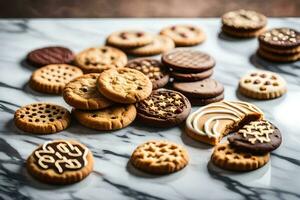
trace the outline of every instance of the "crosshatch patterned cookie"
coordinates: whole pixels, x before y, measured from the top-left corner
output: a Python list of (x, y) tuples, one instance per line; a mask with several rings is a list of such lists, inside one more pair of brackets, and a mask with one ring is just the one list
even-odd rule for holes
[(167, 27), (161, 30), (159, 34), (164, 35), (170, 37), (174, 41), (176, 46), (193, 46), (202, 43), (205, 39), (206, 37), (204, 33), (199, 27), (191, 25), (176, 25), (168, 27)]
[(279, 75), (275, 73), (268, 71), (260, 70), (256, 70), (246, 75), (240, 79), (239, 85), (239, 89), (240, 93), (248, 97), (254, 98), (257, 99), (271, 99), (279, 97), (286, 93), (287, 89), (286, 83), (284, 79)]
[(257, 169), (263, 166), (268, 162), (270, 158), (270, 153), (259, 155), (252, 154), (248, 152), (243, 152), (236, 150), (238, 149), (233, 148), (227, 143), (224, 144), (218, 144), (214, 149), (211, 159), (213, 163), (221, 168), (228, 170), (237, 171), (249, 171)]
[(259, 121), (253, 121), (248, 124), (245, 125), (240, 129), (233, 135), (229, 137), (228, 138), (229, 143), (235, 148), (236, 148), (242, 151), (248, 152), (252, 152), (258, 154), (262, 154), (270, 152), (274, 150), (280, 146), (282, 139), (279, 129), (269, 122), (265, 120), (261, 120)]
[(69, 140), (55, 140), (46, 142), (35, 150), (33, 152), (28, 158), (26, 164), (28, 172), (34, 177), (39, 180), (43, 182), (54, 184), (69, 184), (73, 183), (78, 182), (87, 177), (91, 173), (93, 169), (94, 161), (93, 156), (90, 150), (82, 144), (78, 142)]
[(186, 150), (181, 146), (177, 144), (171, 142), (165, 141), (149, 141), (139, 146), (138, 146), (132, 154), (130, 161), (131, 161), (132, 165), (141, 170), (153, 174), (167, 174), (175, 172), (180, 170), (184, 168), (188, 164), (189, 160), (188, 154)]
[(104, 71), (105, 70), (113, 68), (120, 68), (125, 66), (127, 62), (127, 57), (125, 53), (118, 49), (111, 47), (106, 46), (102, 46), (102, 47), (89, 48), (84, 50), (75, 56), (75, 64), (81, 68), (84, 72), (85, 73), (100, 73)]
[(119, 69), (114, 69), (108, 70), (100, 74), (97, 82), (98, 84), (98, 90), (106, 97), (111, 100), (115, 102), (122, 103), (135, 103), (142, 100), (146, 98), (151, 94), (152, 88), (152, 84), (149, 78), (141, 72), (137, 70), (128, 68), (121, 68)]
[(160, 89), (152, 92), (152, 94), (146, 99), (137, 103), (136, 105), (138, 114), (138, 118), (144, 125), (160, 127), (169, 127), (177, 125), (183, 122), (187, 117), (190, 112), (191, 108), (190, 102), (185, 96), (178, 92), (172, 90)]
[(84, 73), (77, 67), (65, 64), (54, 64), (52, 65), (48, 65), (38, 69), (32, 73), (29, 84), (31, 88), (39, 92), (53, 94), (60, 94), (67, 83), (73, 79), (82, 75)]
[(34, 133), (39, 134), (48, 134), (55, 133), (61, 131), (65, 129), (70, 125), (71, 119), (69, 111), (63, 107), (58, 105), (47, 103), (33, 103), (35, 104), (30, 104), (20, 108), (15, 112), (14, 119), (15, 125), (20, 129), (26, 132)]
[(46, 65), (55, 64), (68, 64), (72, 62), (74, 58), (74, 54), (73, 53), (70, 49), (63, 47), (58, 46), (54, 46), (52, 47), (46, 47), (38, 49), (35, 50), (30, 52), (27, 56), (27, 62), (36, 67), (41, 67)]
[(155, 59), (151, 58), (139, 58), (131, 60), (130, 60), (126, 66), (126, 67), (138, 70), (145, 74), (150, 79), (152, 83), (153, 89), (155, 89), (163, 87), (168, 83), (169, 79), (169, 73), (168, 75), (167, 70), (161, 63), (161, 62)]
[(99, 74), (95, 73), (89, 73), (91, 74), (86, 74), (75, 79), (68, 83), (65, 87), (63, 91), (63, 97), (66, 102), (70, 105), (76, 108), (86, 110), (91, 110), (102, 109), (110, 106), (114, 103), (113, 102), (107, 99), (98, 91), (96, 83), (99, 76)]
[(85, 111), (77, 109), (73, 109), (73, 113), (76, 118), (82, 125), (92, 129), (99, 130), (115, 130), (123, 128), (127, 126), (134, 121), (134, 120), (136, 116), (136, 109), (134, 105), (130, 104), (128, 105), (123, 105), (115, 106), (108, 108), (100, 110), (89, 111)]

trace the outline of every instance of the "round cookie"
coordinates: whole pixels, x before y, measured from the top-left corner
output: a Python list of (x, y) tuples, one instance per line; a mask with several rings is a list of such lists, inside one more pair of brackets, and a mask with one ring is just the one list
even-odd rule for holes
[(168, 75), (167, 70), (161, 63), (161, 62), (155, 59), (151, 58), (139, 58), (131, 60), (130, 60), (125, 67), (131, 68), (140, 71), (146, 75), (150, 80), (152, 83), (152, 88), (155, 89), (163, 87), (168, 83), (169, 79), (169, 73)]
[(80, 181), (85, 178), (91, 173), (93, 169), (94, 161), (93, 156), (91, 152), (87, 147), (80, 143), (76, 141), (72, 140), (55, 140), (46, 142), (33, 151), (33, 152), (28, 158), (26, 164), (27, 169), (30, 174), (37, 179), (44, 182), (57, 185), (70, 184)]
[(160, 35), (156, 36), (155, 35), (153, 42), (147, 45), (139, 47), (133, 48), (125, 49), (126, 53), (133, 55), (140, 56), (151, 56), (163, 53), (164, 52), (166, 52), (174, 48), (175, 48), (175, 46), (174, 41), (170, 38), (166, 36)]
[(189, 97), (189, 102), (190, 100), (191, 105), (196, 106), (202, 106), (217, 102), (224, 100), (224, 93), (221, 94), (215, 97), (205, 98), (195, 98)]
[(193, 46), (202, 43), (205, 39), (206, 37), (204, 33), (199, 27), (191, 25), (174, 25), (176, 26), (172, 26), (164, 28), (160, 31), (160, 34), (163, 35), (170, 37), (175, 43), (176, 46)]
[(153, 174), (169, 174), (178, 171), (182, 169), (187, 165), (189, 161), (189, 157), (187, 151), (181, 146), (177, 144), (171, 142), (165, 141), (149, 141), (140, 145), (135, 149), (131, 156), (130, 161), (133, 166), (145, 172)]
[(296, 61), (300, 59), (300, 53), (284, 54), (275, 53), (268, 51), (265, 50), (261, 48), (260, 47), (257, 51), (257, 54), (261, 57), (272, 62), (292, 62)]
[(89, 111), (85, 111), (77, 109), (73, 109), (72, 113), (79, 122), (81, 124), (86, 127), (97, 130), (115, 130), (123, 128), (127, 126), (134, 121), (134, 120), (136, 116), (136, 109), (134, 105), (130, 104), (126, 105), (121, 105), (115, 106), (100, 110)]
[(80, 67), (84, 72), (85, 73), (100, 73), (104, 71), (105, 70), (113, 68), (120, 68), (125, 66), (127, 62), (127, 57), (125, 53), (118, 49), (111, 47), (106, 46), (102, 46), (102, 47), (93, 48), (89, 48), (84, 50), (78, 54), (76, 55), (75, 60), (74, 59), (76, 65)]
[(246, 75), (240, 79), (239, 86), (239, 92), (245, 96), (252, 98), (259, 99), (271, 99), (279, 97), (286, 93), (287, 89), (285, 80), (279, 75), (270, 71), (256, 70)]
[(105, 72), (101, 73), (97, 81), (98, 85), (98, 89), (104, 96), (113, 101), (120, 103), (135, 103), (142, 100), (146, 98), (151, 94), (152, 88), (152, 84), (149, 78), (141, 72), (137, 70), (128, 68), (121, 68), (117, 69), (106, 70)]
[(196, 81), (202, 80), (211, 77), (213, 73), (213, 69), (209, 69), (202, 72), (194, 73), (183, 73), (175, 71), (172, 71), (171, 74), (171, 78), (172, 76), (175, 80), (176, 81), (181, 81), (185, 82)]
[(180, 48), (176, 48), (176, 49), (170, 51), (162, 55), (162, 63), (167, 66), (179, 72), (186, 72), (184, 73), (191, 72), (193, 73), (198, 72), (202, 72), (209, 69), (213, 68), (215, 64), (215, 60), (209, 55), (203, 52), (195, 50), (189, 49)]
[(144, 46), (149, 44), (153, 42), (154, 38), (152, 35), (143, 31), (133, 30), (127, 30), (129, 31), (125, 31), (115, 32), (109, 35), (106, 41), (108, 45), (109, 45), (121, 48), (131, 48)]
[(30, 87), (35, 90), (39, 92), (53, 94), (60, 94), (67, 83), (73, 79), (82, 75), (84, 73), (77, 67), (65, 64), (53, 64), (51, 65), (47, 65), (36, 70), (32, 73), (29, 83)]
[(69, 111), (63, 107), (58, 105), (47, 103), (33, 103), (35, 104), (30, 104), (20, 108), (15, 112), (14, 117), (14, 122), (17, 127), (23, 131), (38, 134), (50, 134), (55, 133), (61, 131), (65, 129), (70, 125), (71, 119)]
[(170, 90), (162, 89), (154, 90), (151, 95), (146, 99), (142, 101), (138, 102), (136, 106), (138, 114), (137, 113), (138, 118), (143, 125), (153, 126), (158, 127), (168, 127), (175, 126), (181, 123), (186, 119), (190, 112), (191, 108), (190, 102), (185, 96), (178, 92)]
[(66, 102), (67, 103), (72, 106), (78, 109), (88, 110), (92, 110), (101, 109), (111, 106), (113, 102), (107, 99), (98, 91), (96, 83), (99, 76), (99, 74), (95, 73), (89, 73), (91, 74), (86, 74), (79, 77), (69, 82), (65, 87), (63, 91), (63, 97)]
[(256, 154), (263, 154), (268, 153), (274, 150), (280, 146), (282, 139), (279, 129), (269, 122), (265, 120), (262, 120), (258, 121), (253, 121), (248, 124), (245, 125), (240, 129), (233, 135), (228, 138), (228, 140), (231, 146), (242, 151), (255, 153)]
[(32, 66), (39, 67), (51, 64), (68, 64), (72, 62), (74, 58), (74, 54), (73, 53), (70, 49), (63, 47), (57, 46), (53, 46), (51, 47), (46, 47), (38, 49), (32, 51), (28, 54), (26, 59), (28, 63), (32, 65)]

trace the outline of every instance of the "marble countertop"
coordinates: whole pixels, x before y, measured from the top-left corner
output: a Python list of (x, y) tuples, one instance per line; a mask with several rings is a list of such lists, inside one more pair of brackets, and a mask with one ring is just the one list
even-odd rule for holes
[[(58, 200), (77, 199), (153, 199), (157, 200), (166, 199), (280, 199), (300, 199), (300, 62), (285, 64), (274, 64), (258, 58), (255, 54), (258, 45), (256, 39), (238, 40), (220, 34), (220, 24), (219, 19), (57, 19), (38, 19), (34, 20), (0, 20), (0, 162), (0, 199), (18, 199), (25, 200), (29, 199)], [(205, 43), (194, 48), (200, 49), (209, 53), (216, 59), (214, 78), (225, 85), (225, 100), (243, 100), (253, 103), (261, 108), (265, 113), (267, 118), (279, 127), (283, 136), (283, 142), (279, 149), (272, 153), (270, 162), (260, 169), (246, 173), (235, 173), (221, 170), (209, 163), (212, 147), (192, 140), (178, 127), (163, 130), (143, 127), (136, 124), (115, 132), (100, 132), (85, 128), (74, 121), (68, 129), (57, 134), (49, 135), (33, 135), (24, 133), (15, 127), (13, 121), (13, 114), (20, 106), (39, 101), (55, 102), (69, 108), (60, 96), (46, 95), (32, 91), (28, 86), (29, 77), (34, 69), (24, 63), (24, 58), (29, 51), (36, 48), (51, 45), (63, 45), (71, 48), (76, 52), (91, 46), (98, 46), (103, 44), (106, 36), (113, 31), (124, 29), (137, 28), (156, 33), (165, 25), (188, 23), (201, 26), (207, 35), (207, 39)], [(89, 177), (77, 184), (66, 186), (50, 186), (34, 180), (27, 172), (24, 166), (27, 157), (38, 145), (52, 139), (67, 139), (73, 138), (87, 145), (94, 155), (95, 159), (94, 170)], [(190, 163), (183, 171), (167, 176), (152, 176), (134, 169), (128, 162), (129, 157), (136, 146), (150, 139), (161, 139), (168, 140), (184, 145), (190, 154)], [(236, 91), (239, 78), (248, 71), (255, 69), (264, 69), (279, 73), (288, 81), (288, 93), (282, 97), (274, 100), (264, 101), (253, 100), (242, 97)], [(269, 20), (268, 27), (291, 27), (300, 30), (300, 18), (290, 18), (278, 19), (274, 18)]]

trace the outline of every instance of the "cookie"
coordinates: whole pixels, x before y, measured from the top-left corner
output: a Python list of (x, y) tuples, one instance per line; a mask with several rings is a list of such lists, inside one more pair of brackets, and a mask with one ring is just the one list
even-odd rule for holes
[(260, 70), (256, 70), (246, 75), (240, 79), (239, 84), (239, 92), (245, 96), (252, 98), (259, 99), (271, 99), (279, 97), (286, 93), (287, 89), (286, 83), (284, 79), (279, 75), (275, 73), (268, 71)]
[(89, 48), (84, 50), (78, 54), (76, 56), (74, 61), (77, 66), (81, 68), (84, 72), (85, 73), (100, 73), (104, 71), (105, 70), (113, 68), (120, 68), (125, 66), (127, 62), (127, 57), (125, 53), (118, 49), (111, 47), (106, 46), (102, 46), (102, 47), (93, 48)]
[(196, 81), (202, 80), (211, 77), (213, 73), (213, 69), (209, 69), (204, 71), (196, 73), (185, 73), (174, 71), (173, 70), (170, 74), (172, 78), (173, 77), (175, 81), (181, 81), (185, 82)]
[(268, 162), (270, 158), (270, 154), (269, 153), (260, 155), (255, 155), (248, 152), (243, 152), (236, 150), (238, 149), (233, 148), (227, 143), (223, 144), (218, 144), (214, 149), (214, 151), (211, 158), (212, 162), (217, 166), (224, 169), (234, 171), (249, 171), (257, 169), (263, 166)]
[(227, 138), (231, 146), (242, 151), (255, 153), (256, 154), (263, 154), (268, 153), (276, 149), (280, 146), (282, 139), (279, 129), (269, 122), (265, 120), (262, 120), (258, 121), (253, 121), (248, 124), (245, 125), (240, 129), (233, 135)]
[(169, 75), (166, 68), (161, 64), (161, 62), (155, 59), (151, 58), (139, 58), (131, 60), (130, 60), (126, 66), (126, 67), (134, 69), (140, 71), (146, 75), (150, 80), (152, 83), (152, 88), (155, 89), (163, 87), (168, 83), (169, 79)]
[(189, 161), (189, 157), (187, 151), (181, 146), (177, 144), (171, 142), (165, 141), (150, 141), (138, 146), (134, 151), (131, 156), (130, 161), (134, 167), (148, 173), (155, 174), (168, 174), (176, 172), (182, 169), (187, 165)]
[(205, 39), (206, 37), (204, 33), (199, 27), (191, 25), (176, 25), (172, 26), (163, 28), (160, 32), (161, 35), (164, 35), (170, 37), (175, 43), (175, 44), (177, 47), (182, 46), (193, 46), (202, 43)]
[(153, 42), (154, 38), (152, 35), (143, 31), (135, 30), (127, 30), (129, 31), (125, 31), (115, 32), (109, 35), (106, 41), (107, 45), (122, 48), (131, 48), (144, 46), (149, 44)]
[(224, 98), (224, 93), (222, 93), (219, 95), (214, 97), (206, 98), (196, 98), (190, 97), (188, 98), (191, 104), (191, 105), (196, 106), (202, 106), (217, 102), (222, 101)]
[(28, 158), (26, 164), (27, 169), (29, 173), (35, 178), (43, 182), (58, 185), (71, 184), (80, 181), (88, 176), (93, 170), (94, 161), (93, 156), (91, 152), (87, 147), (80, 143), (76, 141), (72, 140), (54, 140), (46, 142), (33, 151), (33, 152)]
[(176, 49), (170, 51), (162, 55), (162, 63), (176, 71), (186, 73), (191, 72), (193, 73), (202, 72), (209, 69), (213, 68), (215, 64), (215, 60), (209, 55), (203, 52), (195, 50), (189, 49), (180, 48), (176, 48)]
[(110, 106), (114, 103), (113, 102), (104, 97), (98, 90), (97, 87), (97, 80), (99, 76), (99, 74), (95, 73), (89, 73), (91, 74), (86, 74), (79, 77), (69, 82), (65, 87), (63, 91), (63, 97), (66, 102), (67, 103), (72, 106), (78, 109), (87, 110), (91, 110), (102, 109)]
[(265, 28), (260, 29), (256, 30), (236, 30), (236, 29), (225, 26), (222, 26), (222, 31), (228, 35), (233, 37), (242, 38), (251, 38), (256, 37), (263, 33), (265, 30)]
[(126, 105), (118, 105), (104, 109), (100, 110), (89, 111), (85, 111), (77, 109), (73, 109), (72, 113), (79, 122), (81, 124), (86, 127), (97, 130), (115, 130), (123, 128), (127, 126), (134, 121), (134, 120), (136, 116), (136, 109), (134, 105), (130, 104)]
[(14, 119), (15, 126), (24, 131), (37, 134), (50, 134), (55, 133), (61, 131), (65, 129), (70, 125), (71, 119), (69, 111), (63, 107), (58, 105), (47, 103), (33, 103), (35, 104), (30, 104), (20, 108), (15, 112)]
[(170, 90), (164, 89), (159, 89), (154, 91), (153, 91), (151, 95), (146, 99), (142, 101), (138, 102), (136, 106), (138, 114), (137, 115), (140, 122), (144, 125), (159, 127), (168, 127), (175, 126), (183, 122), (187, 117), (190, 112), (191, 108), (190, 102), (185, 96), (178, 92)]
[(263, 112), (259, 108), (252, 104), (246, 102), (238, 101), (222, 101), (220, 102), (212, 103), (200, 108), (188, 116), (186, 123), (186, 131), (187, 135), (196, 140), (202, 142), (214, 145), (218, 144), (223, 137), (229, 133), (237, 130), (245, 124), (249, 122), (258, 120), (263, 119)]
[(149, 78), (141, 72), (137, 70), (128, 68), (121, 68), (115, 69), (108, 70), (100, 74), (97, 82), (98, 84), (98, 88), (99, 92), (109, 99), (115, 102), (122, 103), (135, 103), (142, 100), (146, 98), (151, 94), (152, 88), (152, 84)]
[(137, 56), (151, 56), (160, 54), (164, 52), (166, 52), (175, 48), (175, 44), (173, 40), (170, 38), (166, 36), (160, 35), (154, 37), (153, 42), (147, 45), (139, 47), (134, 48), (124, 49), (125, 50), (127, 54), (129, 54)]
[(26, 58), (27, 62), (33, 66), (37, 67), (41, 67), (46, 65), (55, 64), (68, 64), (72, 62), (74, 58), (74, 54), (70, 49), (63, 47), (58, 46), (55, 46), (51, 47), (46, 47), (34, 50), (29, 53)]
[(257, 50), (257, 54), (261, 57), (272, 62), (294, 62), (299, 60), (300, 58), (300, 53), (284, 54), (275, 53), (268, 51), (265, 50), (260, 48), (260, 49)]
[(51, 65), (47, 65), (36, 70), (32, 73), (29, 83), (30, 87), (35, 90), (39, 92), (53, 94), (60, 94), (67, 83), (73, 79), (82, 75), (84, 73), (77, 67), (65, 64), (53, 64)]

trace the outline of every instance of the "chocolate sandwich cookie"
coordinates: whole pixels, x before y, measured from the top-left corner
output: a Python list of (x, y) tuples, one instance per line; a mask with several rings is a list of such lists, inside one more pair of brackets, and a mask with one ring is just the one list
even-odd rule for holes
[(125, 67), (131, 68), (142, 72), (143, 73), (150, 79), (152, 83), (153, 89), (155, 89), (163, 87), (168, 83), (169, 79), (169, 75), (166, 68), (161, 64), (161, 62), (155, 59), (151, 58), (139, 58), (131, 60), (128, 63)]
[(70, 49), (63, 47), (58, 46), (55, 46), (51, 47), (46, 47), (38, 49), (35, 50), (30, 52), (27, 56), (27, 62), (33, 66), (38, 67), (39, 67), (51, 64), (68, 64), (72, 62), (74, 58), (74, 54)]
[(170, 90), (163, 89), (159, 89), (152, 92), (152, 94), (146, 99), (137, 103), (136, 105), (138, 114), (137, 113), (138, 118), (144, 125), (160, 127), (169, 127), (177, 125), (184, 121), (187, 117), (190, 112), (191, 106), (189, 100), (182, 94), (178, 92)]
[(213, 73), (213, 69), (209, 69), (202, 72), (194, 73), (185, 73), (174, 71), (173, 70), (170, 74), (172, 78), (173, 77), (175, 81), (185, 81), (183, 82), (197, 81), (205, 79), (211, 77)]
[(236, 148), (242, 151), (250, 152), (258, 154), (264, 154), (272, 151), (279, 147), (282, 141), (281, 133), (280, 132), (278, 128), (269, 122), (265, 120), (262, 120), (258, 121), (253, 121), (248, 124), (245, 125), (240, 129), (233, 135), (228, 138), (229, 143), (235, 148)]

